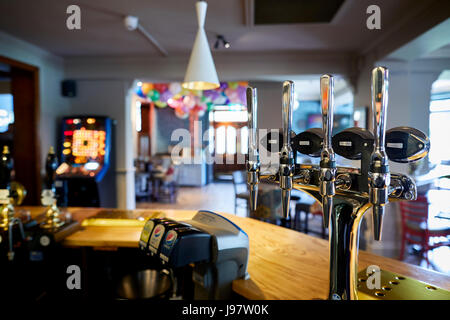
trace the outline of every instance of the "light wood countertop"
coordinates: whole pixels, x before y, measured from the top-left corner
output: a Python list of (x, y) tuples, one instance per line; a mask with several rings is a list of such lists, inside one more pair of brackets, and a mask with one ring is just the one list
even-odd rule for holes
[[(285, 300), (326, 299), (328, 292), (328, 274), (329, 266), (328, 241), (310, 236), (296, 231), (249, 218), (244, 218), (225, 213), (221, 213), (239, 226), (248, 234), (250, 242), (250, 252), (248, 269), (250, 280), (234, 280), (232, 289), (237, 293), (249, 299), (280, 299)], [(112, 247), (137, 247), (141, 231), (140, 227), (110, 227), (88, 226), (66, 238), (63, 244), (67, 246)], [(377, 265), (382, 269), (420, 280), (450, 291), (450, 276), (431, 271), (395, 260), (360, 251), (359, 258), (359, 271), (370, 265)], [(189, 219), (197, 212), (189, 210), (161, 210), (166, 217), (181, 220)], [(75, 219), (80, 221), (97, 213), (102, 209), (70, 208), (69, 210)], [(154, 215), (156, 210), (133, 210), (139, 215), (145, 216)], [(34, 207), (27, 207), (33, 215), (44, 212), (42, 208)]]

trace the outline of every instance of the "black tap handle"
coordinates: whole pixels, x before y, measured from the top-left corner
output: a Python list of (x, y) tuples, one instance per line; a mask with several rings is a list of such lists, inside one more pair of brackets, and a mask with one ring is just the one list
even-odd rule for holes
[(426, 134), (419, 130), (414, 128), (404, 126), (390, 129), (386, 133), (386, 140), (385, 147), (389, 160), (400, 163), (408, 163), (420, 160), (426, 156), (430, 149), (430, 141)]
[(13, 160), (10, 154), (8, 146), (4, 146), (0, 161), (0, 189), (10, 189), (11, 177), (11, 173), (13, 169), (14, 165), (13, 164)]
[(299, 153), (313, 157), (320, 157), (323, 147), (324, 134), (322, 128), (312, 128), (296, 135), (292, 140), (292, 147), (295, 155), (299, 151)]
[(58, 167), (58, 159), (54, 151), (53, 146), (52, 148), (51, 146), (46, 159), (45, 170), (46, 170), (44, 184), (45, 189), (48, 189), (53, 190), (55, 187), (56, 174), (56, 170)]

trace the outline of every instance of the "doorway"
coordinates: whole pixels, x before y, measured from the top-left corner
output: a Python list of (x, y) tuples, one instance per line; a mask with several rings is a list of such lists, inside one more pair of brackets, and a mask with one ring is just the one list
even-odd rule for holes
[(210, 148), (216, 160), (214, 164), (214, 174), (230, 173), (239, 170), (245, 170), (245, 156), (248, 152), (248, 116), (246, 108), (242, 106), (216, 106), (210, 113), (210, 126), (214, 130), (210, 132), (215, 136), (215, 145)]
[(22, 63), (15, 60), (0, 56), (0, 95), (3, 99), (0, 99), (0, 147), (3, 149), (4, 144), (8, 146), (14, 160), (14, 165), (13, 180), (22, 183), (27, 191), (27, 195), (24, 201), (23, 205), (36, 205), (40, 204), (40, 191), (41, 187), (40, 164), (41, 160), (40, 153), (39, 134), (38, 130), (39, 126), (39, 70), (37, 67)]

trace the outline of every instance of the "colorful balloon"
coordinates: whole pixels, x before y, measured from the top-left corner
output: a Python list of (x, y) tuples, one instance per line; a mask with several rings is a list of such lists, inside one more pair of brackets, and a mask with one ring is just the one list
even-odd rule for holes
[(173, 82), (169, 84), (169, 90), (173, 95), (177, 95), (182, 89), (181, 84), (178, 82)]
[(182, 103), (182, 102), (176, 99), (172, 98), (171, 98), (167, 100), (167, 104), (170, 105), (168, 106), (175, 109), (181, 107)]
[(228, 94), (228, 99), (229, 99), (231, 103), (236, 103), (236, 104), (240, 103), (240, 101), (237, 91), (233, 91), (229, 96)]
[(160, 95), (158, 91), (154, 89), (150, 91), (147, 95), (147, 97), (152, 101), (154, 102), (159, 100)]
[(239, 101), (238, 103), (243, 104), (241, 105), (246, 105), (246, 88), (242, 86), (239, 86), (237, 89), (237, 93)]
[(226, 103), (227, 99), (225, 96), (221, 95), (219, 95), (213, 102), (215, 103), (213, 104), (220, 105), (224, 105)]
[(195, 105), (196, 103), (194, 97), (191, 95), (187, 95), (183, 98), (183, 102), (184, 106), (188, 108), (188, 109), (192, 109)]
[(146, 98), (147, 96), (142, 92), (142, 88), (141, 87), (137, 87), (135, 92), (138, 96), (142, 98)]
[(164, 108), (167, 107), (168, 104), (164, 102), (160, 101), (155, 101), (157, 102), (154, 102), (156, 106), (160, 108)]
[(225, 89), (224, 93), (227, 98), (228, 96), (228, 98), (234, 94), (235, 90), (231, 89), (232, 88), (229, 88)]
[(146, 95), (148, 95), (148, 93), (152, 90), (153, 90), (154, 87), (152, 83), (143, 83), (141, 87), (142, 88), (142, 92)]
[(165, 91), (161, 94), (159, 99), (163, 102), (167, 102), (167, 100), (168, 100), (173, 96), (171, 92), (169, 91), (171, 90), (167, 90)]
[(158, 91), (159, 93), (163, 93), (164, 92), (168, 89), (168, 85), (164, 83), (156, 83), (158, 84), (154, 84), (154, 89)]
[(175, 108), (175, 114), (178, 118), (182, 119), (186, 119), (189, 115), (188, 113), (184, 112), (181, 108), (177, 108), (176, 110)]
[(229, 82), (228, 85), (228, 87), (234, 90), (237, 89), (238, 85), (238, 82)]

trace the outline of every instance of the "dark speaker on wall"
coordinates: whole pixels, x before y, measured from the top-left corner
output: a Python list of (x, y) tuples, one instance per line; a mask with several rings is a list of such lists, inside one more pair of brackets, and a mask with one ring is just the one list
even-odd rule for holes
[(62, 89), (62, 95), (65, 97), (75, 97), (76, 95), (76, 82), (73, 80), (63, 80), (62, 83), (61, 87)]

